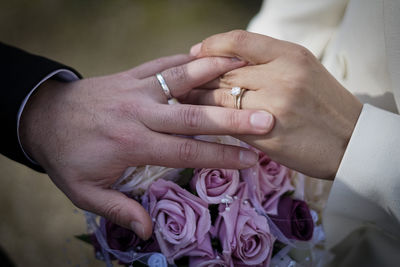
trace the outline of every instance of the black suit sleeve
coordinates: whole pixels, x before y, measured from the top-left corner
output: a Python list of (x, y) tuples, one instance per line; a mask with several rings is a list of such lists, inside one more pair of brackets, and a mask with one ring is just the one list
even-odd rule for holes
[(1, 153), (5, 156), (38, 171), (44, 171), (41, 167), (30, 162), (23, 153), (19, 145), (17, 135), (17, 119), (18, 111), (24, 99), (29, 93), (41, 80), (54, 71), (61, 69), (67, 69), (73, 71), (79, 78), (81, 75), (71, 68), (40, 56), (33, 55), (17, 48), (6, 45), (0, 42), (0, 87), (1, 115), (2, 134), (1, 141)]

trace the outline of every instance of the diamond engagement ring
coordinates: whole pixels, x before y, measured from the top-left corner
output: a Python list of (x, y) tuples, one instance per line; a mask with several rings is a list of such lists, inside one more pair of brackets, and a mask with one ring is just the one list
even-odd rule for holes
[(173, 98), (171, 94), (170, 90), (163, 77), (161, 74), (162, 73), (158, 73), (157, 72), (156, 77), (159, 82), (161, 86), (163, 91), (167, 98), (167, 100), (169, 100)]
[(232, 87), (231, 92), (231, 94), (234, 98), (234, 107), (237, 109), (241, 109), (241, 100), (243, 95), (246, 90), (246, 89), (240, 87), (234, 86), (236, 87)]

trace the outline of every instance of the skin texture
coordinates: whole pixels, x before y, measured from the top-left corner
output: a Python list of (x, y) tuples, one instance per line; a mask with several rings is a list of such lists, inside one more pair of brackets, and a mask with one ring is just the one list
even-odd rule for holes
[(243, 168), (253, 165), (257, 160), (255, 153), (242, 148), (209, 143), (181, 137), (176, 135), (213, 134), (264, 134), (272, 128), (273, 117), (265, 111), (241, 111), (216, 107), (206, 107), (176, 104), (169, 105), (160, 85), (154, 75), (161, 71), (174, 97), (178, 97), (226, 72), (245, 65), (240, 61), (215, 57), (194, 60), (190, 55), (176, 55), (149, 62), (127, 71), (107, 76), (90, 78), (68, 83), (63, 83), (52, 80), (46, 81), (29, 100), (22, 114), (20, 128), (20, 136), (23, 147), (28, 154), (44, 168), (52, 180), (77, 207), (99, 214), (124, 227), (132, 229), (143, 239), (147, 239), (152, 233), (151, 218), (140, 204), (121, 193), (111, 189), (112, 184), (118, 179), (127, 167), (150, 164), (171, 167), (210, 167)]
[(269, 37), (240, 30), (229, 32), (215, 35), (192, 47), (191, 54), (199, 57), (218, 56), (235, 57), (248, 62), (247, 66), (230, 71), (222, 77), (207, 84), (203, 89), (193, 90), (182, 98), (183, 102), (196, 104), (234, 107), (234, 99), (230, 94), (230, 88), (237, 86), (247, 89), (242, 98), (242, 109), (263, 109), (274, 115), (275, 121), (274, 129), (264, 136), (239, 135), (238, 138), (264, 151), (273, 159), (291, 168), (313, 177), (328, 179), (334, 179), (336, 173), (362, 108), (362, 104), (336, 80), (308, 50), (301, 46)]

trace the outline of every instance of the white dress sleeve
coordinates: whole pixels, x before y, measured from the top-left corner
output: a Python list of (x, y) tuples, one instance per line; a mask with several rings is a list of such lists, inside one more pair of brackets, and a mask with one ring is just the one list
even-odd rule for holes
[[(388, 112), (365, 103), (339, 168), (331, 190), (324, 216), (324, 226), (327, 233), (335, 233), (327, 238), (329, 248), (334, 245), (350, 233), (361, 226), (374, 225), (392, 235), (400, 236), (400, 115)], [(340, 231), (337, 227), (341, 227)]]

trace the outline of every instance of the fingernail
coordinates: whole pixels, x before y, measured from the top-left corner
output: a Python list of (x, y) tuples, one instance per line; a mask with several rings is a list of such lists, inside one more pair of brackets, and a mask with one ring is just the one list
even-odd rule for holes
[(241, 150), (239, 155), (241, 163), (247, 166), (252, 166), (256, 164), (258, 160), (258, 157), (256, 153), (249, 150)]
[(133, 231), (142, 239), (146, 238), (145, 237), (143, 225), (141, 223), (134, 221), (133, 220), (130, 224), (132, 231)]
[(273, 120), (273, 118), (271, 114), (267, 112), (263, 111), (259, 111), (252, 114), (250, 118), (250, 124), (255, 128), (261, 130), (267, 130), (271, 128), (271, 124)]
[(191, 47), (190, 51), (190, 55), (195, 56), (196, 56), (200, 53), (201, 49), (202, 43), (199, 43)]

